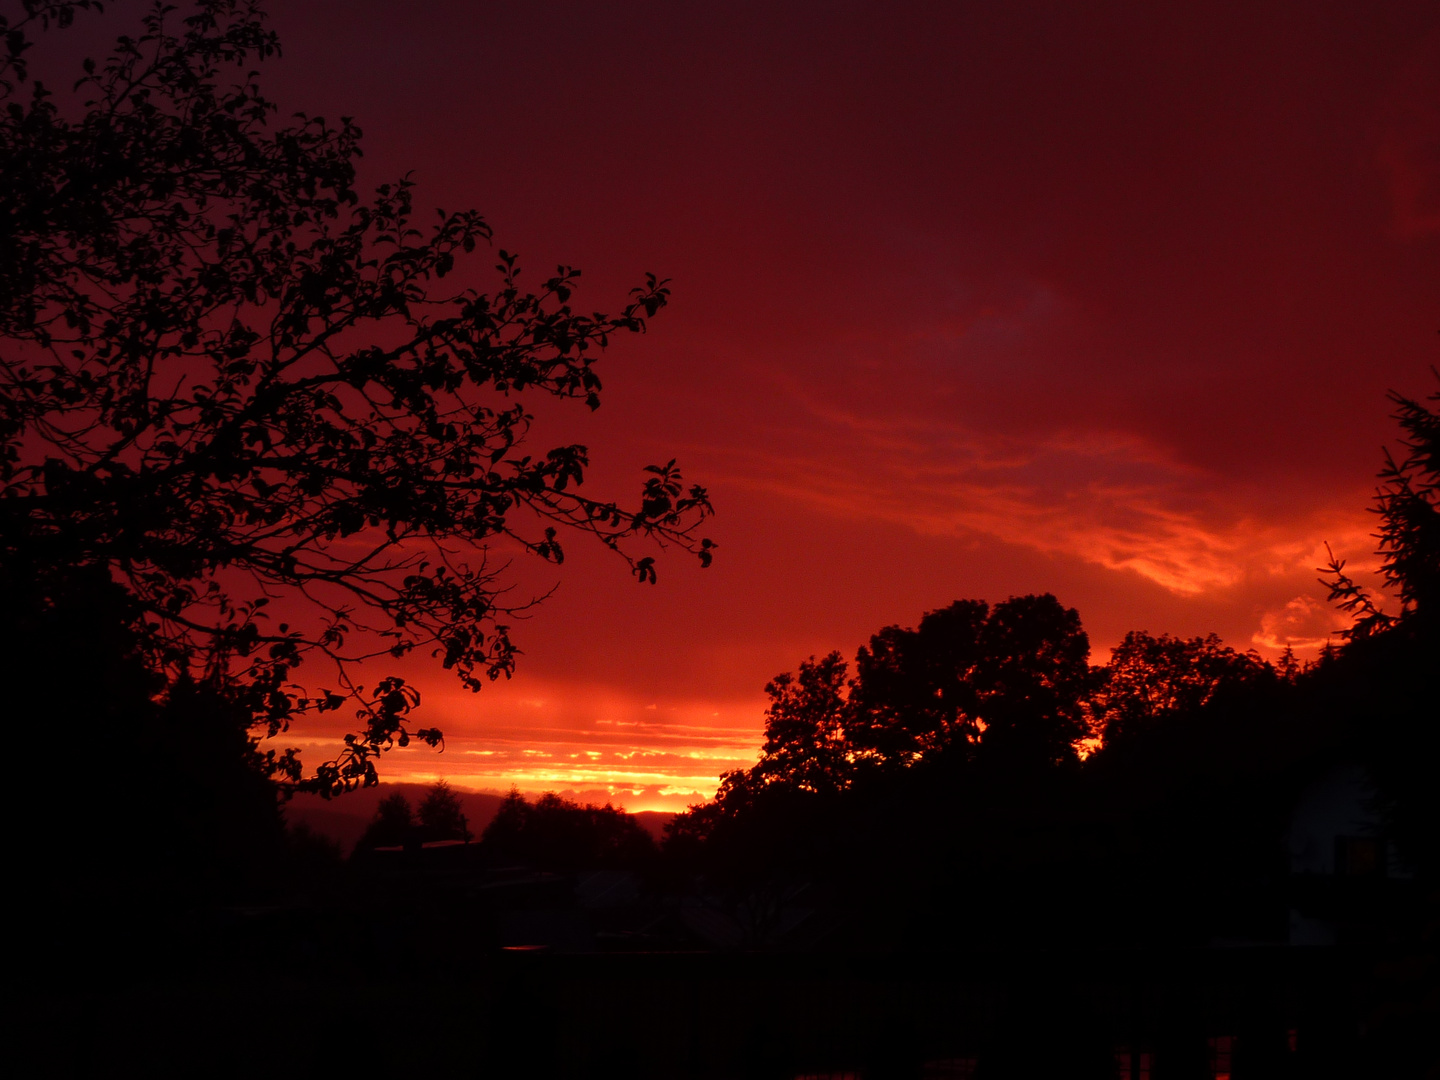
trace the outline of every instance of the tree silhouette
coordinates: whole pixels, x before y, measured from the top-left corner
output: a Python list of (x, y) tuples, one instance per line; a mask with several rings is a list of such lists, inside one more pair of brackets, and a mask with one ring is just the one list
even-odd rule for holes
[(884, 628), (857, 655), (850, 743), (858, 754), (892, 766), (945, 757), (959, 761), (982, 756), (992, 761), (1041, 766), (1075, 759), (1077, 745), (1089, 734), (1084, 705), (1091, 679), (1087, 661), (1089, 645), (1077, 613), (1047, 595), (1013, 597), (991, 608), (982, 601), (959, 601), (923, 617), (917, 629)]
[(857, 653), (855, 678), (846, 683), (847, 667), (838, 651), (802, 662), (797, 674), (782, 673), (764, 687), (770, 701), (761, 758), (753, 768), (723, 774), (713, 805), (692, 808), (670, 832), (677, 848), (692, 846), (723, 822), (747, 818), (793, 818), (806, 796), (836, 796), (868, 777), (940, 762), (955, 766), (976, 760), (991, 770), (1041, 769), (1075, 760), (1079, 743), (1089, 735), (1088, 696), (1094, 681), (1087, 662), (1089, 646), (1077, 613), (1049, 595), (1013, 597), (992, 607), (982, 601), (959, 601), (924, 616), (917, 629), (883, 628)]
[(974, 678), (980, 692), (979, 710), (981, 721), (980, 754), (994, 761), (1024, 768), (1044, 767), (1076, 761), (1079, 745), (1090, 732), (1084, 704), (1092, 682), (1088, 661), (1089, 642), (1076, 609), (1063, 607), (1052, 594), (1017, 596), (994, 606), (981, 634), (981, 656)]
[[(1402, 607), (1398, 616), (1387, 613), (1372, 595), (1345, 572), (1346, 560), (1330, 553), (1330, 562), (1320, 569), (1323, 584), (1330, 590), (1330, 600), (1355, 618), (1351, 627), (1341, 633), (1351, 639), (1365, 638), (1393, 628), (1399, 620), (1408, 620), (1412, 629), (1435, 638), (1440, 620), (1440, 413), (1423, 402), (1392, 391), (1390, 398), (1397, 408), (1392, 415), (1402, 429), (1403, 456), (1398, 459), (1387, 449), (1373, 509), (1382, 522), (1376, 536), (1385, 582), (1397, 594)], [(1428, 396), (1428, 402), (1440, 404), (1440, 390)]]
[[(1375, 510), (1380, 515), (1379, 549), (1384, 560), (1382, 569), (1388, 584), (1395, 589), (1406, 611), (1428, 622), (1431, 633), (1440, 607), (1440, 413), (1421, 402), (1397, 393), (1390, 395), (1398, 410), (1394, 415), (1405, 435), (1401, 442), (1405, 453), (1398, 461), (1387, 451)], [(1440, 405), (1440, 390), (1429, 396), (1428, 401)]]
[(634, 817), (612, 806), (582, 805), (548, 792), (531, 804), (513, 787), (480, 839), (483, 849), (493, 860), (533, 864), (553, 869), (572, 870), (602, 867), (639, 868), (656, 855), (655, 843)]
[(408, 800), (402, 792), (395, 792), (384, 797), (378, 804), (375, 814), (357, 846), (363, 849), (403, 846), (411, 840), (415, 827), (414, 813)]
[(116, 927), (130, 918), (149, 918), (177, 899), (202, 903), (271, 897), (287, 872), (287, 841), (274, 787), (252, 737), (250, 712), (222, 684), (186, 676), (167, 684), (150, 666), (134, 635), (135, 600), (96, 567), (77, 567), (40, 580), (15, 576), (13, 567), (0, 565), (0, 594), (6, 599), (0, 623), (0, 669), (10, 714), (40, 738), (51, 760), (18, 770), (10, 782), (15, 805), (45, 807), (44, 826), (19, 835), (17, 873), (39, 887), (23, 900), (34, 919), (58, 932), (71, 933), (76, 919), (84, 921), (97, 949), (108, 955), (119, 940)]
[(1439, 389), (1423, 401), (1392, 393), (1394, 417), (1403, 431), (1401, 456), (1386, 452), (1373, 510), (1379, 517), (1378, 550), (1386, 583), (1400, 600), (1399, 612), (1392, 613), (1345, 571), (1345, 560), (1333, 556), (1322, 572), (1332, 601), (1354, 618), (1344, 647), (1328, 666), (1331, 698), (1346, 707), (1353, 739), (1362, 752), (1377, 790), (1377, 801), (1403, 854), (1423, 875), (1440, 880), (1440, 785), (1435, 784), (1434, 763), (1440, 755), (1440, 724), (1436, 723), (1434, 672), (1440, 668), (1440, 410)]
[(892, 626), (882, 629), (858, 652), (856, 685), (852, 699), (854, 712), (848, 736), (853, 747), (868, 760), (894, 766), (908, 765), (956, 746), (965, 747), (978, 736), (978, 690), (973, 681), (981, 651), (980, 638), (990, 609), (984, 601), (957, 601), (946, 608), (925, 614), (916, 630)]
[(1087, 661), (1089, 645), (1077, 613), (1048, 595), (1012, 597), (992, 607), (983, 601), (963, 600), (924, 615), (917, 628), (885, 627), (858, 651), (853, 680), (839, 652), (801, 663), (798, 673), (779, 675), (764, 688), (770, 698), (761, 757), (753, 767), (724, 774), (713, 803), (692, 807), (667, 827), (666, 852), (676, 865), (723, 882), (737, 904), (793, 887), (796, 874), (834, 875), (865, 864), (878, 892), (897, 887), (882, 903), (895, 903), (907, 888), (923, 889), (909, 869), (894, 865), (893, 853), (905, 849), (923, 861), (950, 843), (956, 805), (1005, 792), (1010, 805), (1037, 804), (1056, 773), (1078, 761), (1078, 746), (1090, 733), (1088, 697), (1095, 681)]
[(849, 767), (845, 737), (848, 711), (846, 697), (847, 664), (836, 651), (817, 661), (814, 657), (800, 664), (798, 675), (781, 674), (764, 687), (771, 701), (766, 711), (765, 740), (756, 779), (760, 784), (779, 784), (810, 792), (833, 792), (847, 786)]
[(458, 840), (469, 841), (472, 835), (460, 801), (445, 780), (439, 780), (428, 792), (417, 809), (418, 824), (426, 840)]
[[(1156, 637), (1144, 631), (1132, 631), (1114, 648), (1102, 682), (1092, 696), (1093, 708), (1107, 746), (1149, 727), (1167, 715), (1193, 712), (1210, 703), (1219, 694), (1263, 677), (1272, 670), (1256, 653), (1239, 653), (1223, 644), (1216, 634), (1186, 639), (1163, 634)], [(1287, 670), (1293, 675), (1297, 667), (1292, 654)]]
[(525, 828), (529, 810), (529, 805), (517, 788), (512, 786), (491, 821), (482, 834), (482, 841), (488, 849), (504, 857), (517, 857), (521, 849), (521, 838)]
[[(374, 755), (413, 736), (436, 744), (440, 732), (406, 724), (418, 696), (397, 676), (356, 683), (354, 662), (426, 651), (471, 689), (513, 670), (512, 612), (494, 545), (560, 563), (563, 534), (585, 534), (621, 553), (640, 582), (655, 581), (655, 557), (632, 550), (630, 540), (680, 545), (708, 564), (714, 546), (694, 532), (711, 510), (704, 488), (685, 485), (674, 462), (650, 467), (634, 506), (581, 495), (589, 455), (582, 445), (525, 450), (535, 398), (600, 405), (596, 358), (616, 335), (642, 332), (670, 294), (651, 274), (616, 315), (586, 314), (570, 305), (580, 272), (564, 265), (528, 292), (515, 256), (500, 250), (495, 288), (483, 292), (469, 259), (492, 235), (477, 212), (439, 212), (427, 226), (417, 217), (408, 176), (364, 196), (355, 187), (360, 128), (304, 115), (282, 122), (249, 67), (280, 52), (255, 0), (201, 0), (187, 17), (160, 5), (99, 64), (89, 60), (67, 96), (31, 79), (32, 48), (94, 3), (33, 0), (15, 20), (0, 20), (0, 222), (0, 561), (44, 592), (76, 567), (98, 567), (134, 600), (137, 644), (155, 671), (224, 680), (268, 736), (284, 731), (295, 716), (355, 702), (362, 728), (304, 783), (324, 793), (375, 780)], [(334, 661), (332, 689), (309, 690), (293, 681), (296, 665), (317, 654)], [(295, 754), (267, 758), (270, 773), (292, 784), (304, 776)]]

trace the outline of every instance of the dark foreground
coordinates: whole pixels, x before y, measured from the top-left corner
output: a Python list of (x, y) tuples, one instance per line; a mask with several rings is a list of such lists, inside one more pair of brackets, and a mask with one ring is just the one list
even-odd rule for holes
[[(13, 1075), (326, 1075), (339, 1072), (399, 1076), (711, 1078), (832, 1076), (883, 1077), (1101, 1077), (1151, 1080), (1424, 1076), (1433, 1052), (1434, 988), (1425, 989), (1420, 958), (1361, 949), (1268, 947), (1141, 952), (1087, 950), (890, 956), (721, 953), (568, 954), (458, 949), (417, 926), (404, 938), (355, 937), (352, 955), (295, 955), (278, 935), (271, 955), (249, 925), (170, 959), (167, 975), (95, 977), (78, 957), (30, 982), (13, 1017), (23, 1064)], [(362, 975), (352, 965), (363, 954), (371, 971)], [(219, 953), (237, 947), (249, 958)]]

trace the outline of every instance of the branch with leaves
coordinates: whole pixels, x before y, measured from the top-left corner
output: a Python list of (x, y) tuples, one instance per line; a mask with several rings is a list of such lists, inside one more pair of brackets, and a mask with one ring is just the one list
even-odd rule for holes
[[(1384, 581), (1401, 602), (1398, 616), (1384, 612), (1370, 592), (1361, 586), (1345, 571), (1346, 561), (1336, 557), (1327, 544), (1328, 564), (1317, 569), (1333, 603), (1355, 620), (1343, 634), (1350, 639), (1366, 638), (1406, 623), (1417, 626), (1426, 619), (1432, 627), (1440, 606), (1440, 411), (1430, 405), (1440, 404), (1440, 390), (1423, 401), (1392, 392), (1390, 398), (1397, 408), (1392, 415), (1404, 433), (1400, 444), (1404, 451), (1399, 458), (1387, 449), (1372, 512), (1379, 516), (1382, 524), (1376, 536)], [(1440, 382), (1440, 370), (1431, 372)]]
[[(407, 727), (417, 696), (395, 675), (368, 691), (351, 680), (356, 662), (425, 650), (472, 690), (514, 670), (509, 620), (531, 602), (509, 599), (504, 559), (525, 554), (561, 563), (563, 535), (586, 534), (621, 555), (639, 582), (656, 581), (655, 548), (678, 547), (709, 565), (716, 545), (698, 531), (712, 510), (705, 488), (686, 483), (676, 462), (648, 467), (636, 505), (582, 495), (589, 452), (579, 444), (526, 453), (534, 399), (601, 405), (596, 360), (617, 335), (640, 333), (669, 300), (668, 282), (648, 274), (617, 315), (580, 311), (572, 302), (580, 271), (562, 265), (533, 292), (522, 286), (518, 258), (500, 250), (495, 288), (449, 287), (492, 237), (478, 213), (438, 211), (428, 227), (419, 223), (408, 176), (363, 199), (355, 187), (360, 128), (301, 114), (283, 124), (247, 65), (280, 52), (254, 0), (203, 0), (188, 17), (157, 4), (103, 63), (89, 63), (64, 101), (31, 75), (32, 31), (64, 27), (95, 4), (31, 1), (23, 18), (0, 26), (7, 44), (0, 71), (0, 532), (5, 560), (42, 577), (50, 566), (104, 565), (140, 605), (143, 642), (158, 669), (222, 680), (246, 700), (263, 732), (276, 736), (298, 715), (355, 705), (361, 726), (340, 756), (306, 779), (293, 754), (274, 759), (280, 778), (327, 792), (375, 780), (374, 756), (413, 737), (438, 745), (439, 732)], [(336, 665), (338, 689), (309, 693), (292, 679), (297, 665), (318, 654)], [(303, 616), (272, 623), (271, 606)]]

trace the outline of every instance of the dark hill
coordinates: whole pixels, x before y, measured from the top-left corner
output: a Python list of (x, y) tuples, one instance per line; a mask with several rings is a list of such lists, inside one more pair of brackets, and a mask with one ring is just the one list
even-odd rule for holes
[(640, 811), (632, 815), (640, 826), (658, 843), (664, 841), (664, 829), (676, 815), (674, 811)]
[[(430, 789), (430, 785), (415, 783), (382, 783), (377, 786), (356, 791), (335, 799), (326, 800), (316, 795), (296, 795), (287, 806), (285, 812), (287, 822), (293, 825), (303, 824), (313, 832), (336, 841), (347, 856), (366, 829), (382, 799), (395, 792), (403, 793), (413, 806), (418, 806)], [(470, 829), (477, 840), (495, 815), (503, 799), (502, 795), (452, 788), (462, 805)], [(673, 812), (645, 811), (633, 815), (641, 826), (658, 842), (662, 840), (664, 827), (675, 816)]]
[[(389, 795), (398, 792), (404, 794), (414, 808), (418, 806), (432, 786), (416, 783), (382, 783), (374, 787), (362, 789), (328, 801), (316, 795), (296, 795), (287, 806), (285, 812), (287, 823), (302, 824), (314, 832), (338, 842), (346, 855), (352, 850), (373, 817), (380, 801)], [(462, 805), (471, 832), (477, 839), (494, 816), (504, 797), (500, 795), (452, 788)]]

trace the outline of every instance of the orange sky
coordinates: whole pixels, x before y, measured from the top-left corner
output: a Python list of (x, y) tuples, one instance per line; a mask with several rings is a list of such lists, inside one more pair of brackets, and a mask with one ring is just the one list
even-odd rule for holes
[(638, 587), (614, 558), (572, 543), (563, 569), (522, 568), (521, 588), (560, 591), (515, 632), (524, 654), (515, 680), (471, 697), (438, 672), (414, 668), (427, 720), (447, 730), (447, 750), (393, 753), (385, 777), (611, 796), (631, 809), (677, 808), (711, 794), (719, 771), (749, 763), (758, 751), (766, 680), (812, 653), (855, 650), (872, 631), (958, 599), (1050, 591), (1081, 612), (1100, 661), (1127, 630), (1220, 635), (1239, 648), (1313, 647), (1335, 623), (1314, 576), (1326, 540), (1358, 563), (1369, 562), (1367, 501), (1390, 425), (1385, 390), (1427, 393), (1440, 330), (1440, 7), (1423, 0), (1366, 7), (1318, 3), (1094, 4), (507, 4), (453, 0), (276, 0), (271, 6), (287, 52), (263, 83), (284, 106), (361, 121), (371, 182), (412, 169), (425, 202), (479, 208), (536, 279), (560, 261), (584, 268), (580, 306), (613, 310), (646, 269), (673, 278), (674, 302), (643, 340), (623, 342), (604, 360), (605, 406), (544, 412), (537, 438), (590, 444), (597, 492), (628, 493), (642, 465), (675, 457), (713, 493), (720, 555), (711, 571), (669, 559), (658, 588)]

